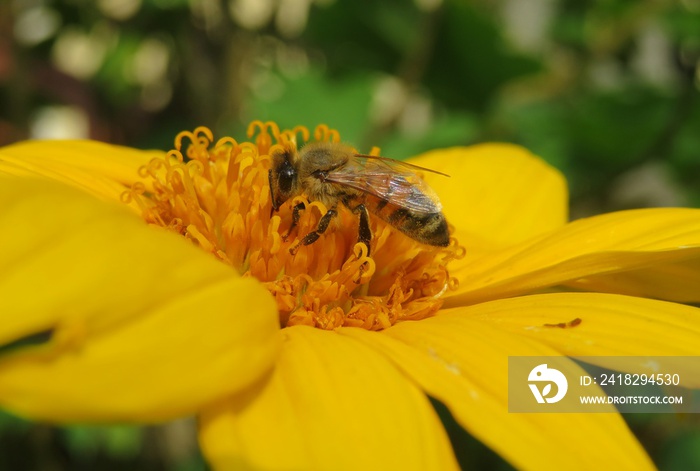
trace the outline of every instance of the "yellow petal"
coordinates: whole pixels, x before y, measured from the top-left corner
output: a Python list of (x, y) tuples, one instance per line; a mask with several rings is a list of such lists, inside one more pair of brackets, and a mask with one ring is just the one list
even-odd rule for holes
[(0, 294), (0, 345), (14, 345), (43, 333), (51, 334), (47, 343), (17, 348), (0, 356), (0, 405), (21, 415), (55, 421), (155, 421), (193, 413), (203, 405), (247, 386), (270, 369), (278, 349), (278, 320), (275, 305), (266, 290), (253, 279), (241, 279), (234, 271), (176, 235), (149, 227), (123, 207), (101, 202), (80, 191), (47, 180), (0, 178), (0, 224), (2, 228)]
[[(618, 414), (510, 414), (507, 409), (507, 372), (508, 356), (545, 356), (558, 355), (555, 350), (519, 336), (499, 330), (489, 323), (473, 319), (462, 313), (441, 315), (417, 322), (404, 322), (378, 333), (346, 328), (340, 330), (341, 334), (357, 338), (392, 360), (427, 393), (445, 404), (458, 422), (469, 432), (520, 470), (580, 470), (601, 469), (632, 470), (653, 469), (653, 465)], [(579, 371), (574, 362), (569, 362), (568, 370)], [(465, 313), (473, 307), (463, 309)]]
[[(500, 328), (541, 342), (568, 356), (631, 356), (640, 357), (637, 363), (631, 363), (627, 359), (599, 361), (595, 363), (605, 367), (640, 373), (675, 373), (680, 375), (681, 385), (689, 387), (700, 387), (700, 363), (676, 358), (686, 356), (700, 356), (700, 309), (675, 303), (618, 295), (594, 293), (555, 293), (500, 300), (448, 311), (460, 311), (474, 319), (493, 323)], [(660, 371), (650, 370), (645, 356), (670, 356)], [(565, 324), (575, 319), (581, 319), (580, 324), (567, 328), (547, 327), (552, 325)]]
[(466, 148), (455, 148), (431, 151), (409, 161), (412, 163), (449, 174), (450, 178), (425, 172), (423, 177), (438, 192), (448, 221), (457, 228), (457, 239), (472, 253), (479, 253), (514, 244), (560, 227), (566, 223), (568, 216), (568, 194), (565, 180), (559, 172), (521, 147), (508, 144), (484, 144)]
[(700, 257), (700, 209), (664, 208), (624, 211), (578, 220), (552, 233), (484, 257), (465, 257), (461, 269), (453, 273), (460, 281), (460, 287), (455, 294), (446, 299), (445, 307), (451, 307), (522, 294), (597, 275), (644, 269), (651, 267), (690, 260)]
[(379, 353), (361, 343), (333, 332), (299, 326), (282, 330), (283, 348), (273, 375), (260, 392), (253, 391), (205, 411), (201, 418), (200, 441), (204, 454), (215, 469), (298, 470), (390, 470), (441, 470), (458, 469), (446, 433), (425, 395)]
[(650, 268), (606, 275), (593, 276), (567, 283), (568, 286), (588, 291), (614, 293), (686, 303), (695, 303), (700, 302), (700, 258), (687, 261), (661, 265)]
[(93, 141), (68, 140), (64, 141), (28, 141), (0, 148), (0, 174), (49, 178), (81, 189), (100, 198), (118, 201), (123, 191), (140, 179), (138, 172), (139, 168), (149, 163), (153, 158), (162, 156), (163, 152), (153, 151), (145, 151)]

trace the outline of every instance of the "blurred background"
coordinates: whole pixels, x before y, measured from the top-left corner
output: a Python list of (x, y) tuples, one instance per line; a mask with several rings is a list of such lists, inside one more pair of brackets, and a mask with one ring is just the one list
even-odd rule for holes
[[(228, 134), (241, 138), (250, 119), (274, 120), (284, 127), (324, 123), (339, 130), (343, 139), (365, 152), (376, 144), (386, 156), (402, 159), (432, 148), (488, 141), (506, 141), (522, 144), (561, 170), (570, 182), (573, 217), (626, 208), (652, 206), (700, 206), (700, 0), (255, 0), (0, 0), (0, 146), (28, 138), (91, 138), (143, 148), (170, 149), (176, 132), (207, 124), (219, 136)], [(0, 419), (0, 469), (164, 469), (189, 470), (206, 469), (197, 452), (191, 420), (160, 427), (83, 427), (55, 428), (2, 415)], [(661, 470), (700, 469), (700, 422), (697, 417), (633, 415), (625, 417)], [(466, 469), (509, 469), (499, 458), (453, 426), (453, 437)]]

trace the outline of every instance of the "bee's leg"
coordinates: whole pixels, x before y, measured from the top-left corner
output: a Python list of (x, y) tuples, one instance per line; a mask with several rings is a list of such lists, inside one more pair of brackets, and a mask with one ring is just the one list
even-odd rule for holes
[(364, 204), (360, 204), (352, 210), (355, 214), (359, 214), (360, 219), (359, 219), (358, 242), (366, 244), (367, 250), (367, 256), (371, 255), (370, 254), (370, 243), (372, 238), (372, 234), (369, 222), (369, 213)]
[(316, 230), (309, 233), (297, 244), (289, 249), (291, 254), (295, 255), (301, 245), (309, 245), (313, 243), (325, 232), (329, 225), (333, 217), (337, 216), (337, 211), (334, 209), (329, 209), (321, 218), (317, 226)]
[[(369, 213), (364, 204), (360, 204), (352, 209), (353, 213), (359, 214), (358, 243), (364, 243), (367, 248), (367, 256), (370, 256), (370, 245), (372, 234), (369, 222)], [(359, 276), (355, 283), (359, 284), (363, 275), (364, 269), (364, 264), (362, 264), (359, 269)]]
[(282, 240), (286, 242), (288, 238), (291, 234), (293, 230), (297, 225), (299, 221), (300, 217), (300, 212), (305, 209), (305, 205), (302, 201), (293, 207), (292, 216), (292, 222), (287, 232), (282, 236)]

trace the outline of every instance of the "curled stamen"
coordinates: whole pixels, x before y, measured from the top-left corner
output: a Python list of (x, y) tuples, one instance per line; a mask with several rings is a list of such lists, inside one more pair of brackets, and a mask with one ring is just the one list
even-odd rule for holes
[(120, 200), (122, 203), (129, 204), (138, 198), (138, 196), (143, 195), (146, 189), (144, 184), (141, 182), (136, 182), (127, 190), (123, 191), (120, 195)]
[(450, 236), (450, 247), (454, 249), (455, 249), (454, 258), (458, 260), (463, 258), (465, 257), (467, 252), (465, 247), (461, 246), (458, 241), (454, 236)]
[[(177, 150), (172, 150), (168, 152), (167, 157), (171, 159), (173, 159), (178, 163), (183, 163), (185, 159), (184, 158), (180, 150), (179, 149)], [(163, 161), (163, 162), (166, 167), (168, 167), (167, 162), (168, 164), (168, 160)]]
[(329, 128), (326, 124), (321, 124), (316, 127), (314, 132), (314, 136), (317, 141), (321, 141), (340, 142), (340, 138), (339, 133), (335, 130)]
[(203, 138), (202, 143), (206, 146), (214, 140), (212, 131), (208, 127), (204, 126), (200, 126), (195, 129), (193, 133), (195, 136)]
[(166, 180), (171, 182), (172, 188), (179, 194), (186, 192), (190, 195), (195, 195), (193, 183), (190, 177), (189, 169), (186, 164), (178, 164), (169, 168), (166, 175)]
[(268, 133), (268, 129), (272, 131), (272, 136), (276, 138), (280, 135), (279, 127), (275, 122), (271, 121), (264, 122), (264, 123), (260, 120), (253, 120), (249, 125), (247, 129), (247, 134), (249, 138), (252, 138), (255, 133), (255, 129), (258, 128), (261, 134), (265, 134)]
[(121, 202), (128, 205), (129, 204), (133, 201), (133, 193), (136, 193), (131, 189), (121, 192), (121, 193), (119, 198)]
[[(370, 257), (365, 257), (359, 260), (362, 262), (358, 270), (358, 279), (354, 282), (357, 284), (365, 284), (369, 282), (374, 274), (376, 270), (376, 265), (374, 260)], [(367, 268), (364, 267), (367, 266)]]
[(456, 260), (462, 260), (466, 255), (467, 251), (465, 247), (461, 246), (458, 241), (454, 236), (450, 236), (449, 251), (443, 258), (445, 264), (446, 263)]
[(248, 125), (246, 134), (248, 138), (252, 138), (255, 133), (255, 128), (259, 128), (261, 132), (263, 132), (265, 128), (265, 126), (261, 120), (254, 120)]
[(459, 280), (455, 277), (451, 277), (449, 278), (448, 279), (448, 285), (449, 289), (453, 291), (458, 289), (459, 285)]
[(256, 157), (259, 155), (258, 152), (258, 147), (251, 143), (247, 142), (244, 143), (240, 145), (240, 154), (245, 154), (250, 155)]
[(356, 259), (360, 260), (361, 259), (366, 259), (368, 250), (367, 246), (363, 243), (357, 243), (353, 248), (353, 253)]
[(157, 158), (153, 159), (145, 166), (141, 166), (138, 170), (138, 174), (143, 178), (149, 177), (155, 180), (159, 179), (158, 178), (158, 171), (164, 168), (167, 170), (171, 165), (171, 155), (169, 152), (165, 159), (161, 158)]
[(185, 131), (181, 132), (176, 136), (175, 143), (175, 147), (178, 151), (182, 151), (183, 145), (183, 141), (186, 137), (191, 143), (187, 150), (188, 157), (192, 158), (196, 158), (196, 152), (202, 149), (206, 150), (210, 142), (213, 142), (213, 134), (208, 128), (201, 126), (191, 132)]
[(300, 133), (302, 134), (302, 139), (304, 143), (308, 142), (310, 137), (309, 132), (307, 128), (303, 126), (297, 126), (292, 129), (291, 133), (295, 136)]
[[(248, 128), (248, 137), (252, 137), (254, 134), (256, 126), (261, 131), (256, 138), (255, 143), (262, 153), (267, 153), (272, 143), (273, 136), (278, 141), (280, 133), (279, 128), (276, 123), (269, 121), (264, 123), (261, 121), (258, 120), (251, 122)], [(270, 134), (271, 130), (272, 137)]]
[(205, 166), (201, 161), (197, 160), (191, 160), (185, 165), (190, 176), (201, 175), (204, 173)]
[(178, 133), (175, 139), (175, 147), (178, 151), (182, 149), (182, 143), (183, 139), (187, 138), (190, 142), (194, 142), (196, 139), (195, 133), (190, 131), (180, 131), (182, 132)]
[(232, 137), (229, 136), (221, 138), (215, 143), (215, 148), (226, 147), (230, 147), (234, 148), (238, 147), (238, 142)]

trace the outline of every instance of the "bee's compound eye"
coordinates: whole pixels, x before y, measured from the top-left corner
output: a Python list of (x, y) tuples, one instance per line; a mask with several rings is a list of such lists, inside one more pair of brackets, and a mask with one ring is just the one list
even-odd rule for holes
[(279, 188), (282, 193), (287, 194), (291, 191), (293, 183), (296, 173), (293, 167), (289, 162), (284, 162), (281, 166), (279, 170), (278, 176), (278, 182)]

